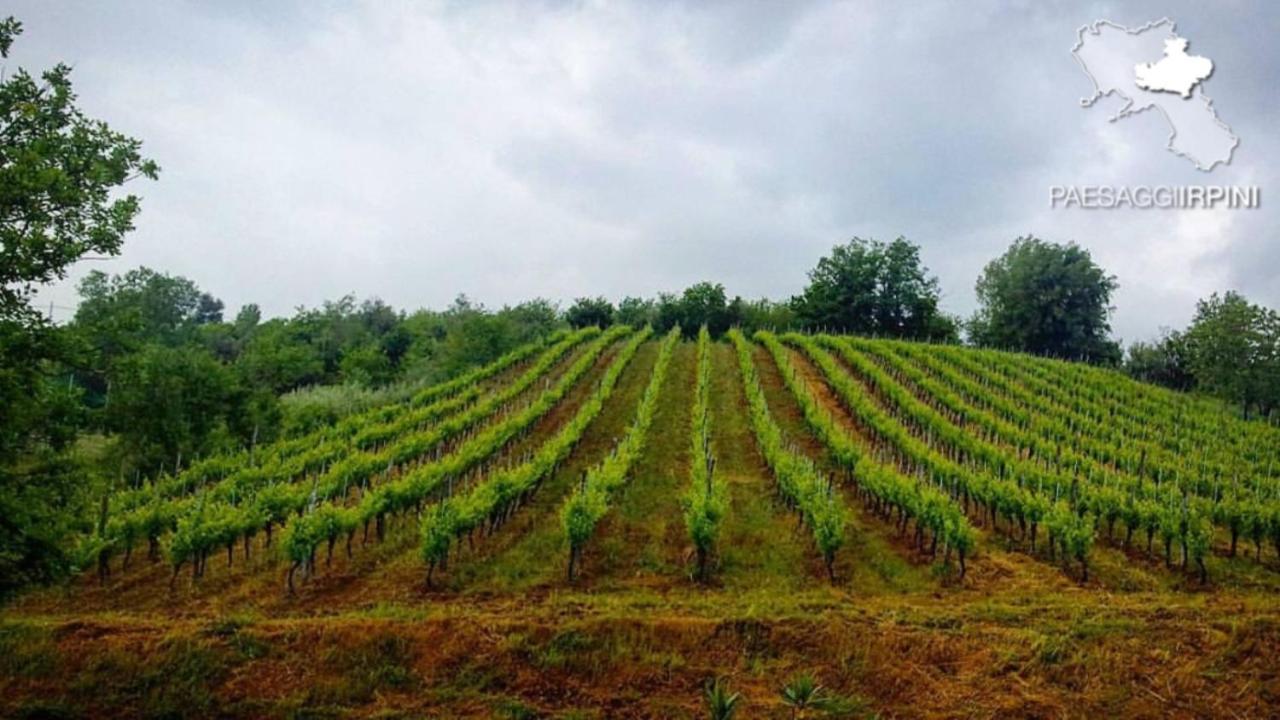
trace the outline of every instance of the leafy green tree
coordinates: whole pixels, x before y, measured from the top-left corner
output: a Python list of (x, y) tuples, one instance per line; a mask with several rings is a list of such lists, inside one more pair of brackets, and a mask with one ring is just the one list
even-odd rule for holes
[[(293, 390), (303, 383), (329, 383), (354, 381), (361, 385), (383, 385), (398, 376), (406, 362), (412, 362), (415, 337), (403, 314), (377, 298), (358, 301), (353, 295), (347, 295), (335, 301), (327, 301), (315, 309), (300, 308), (293, 318), (282, 322), (283, 329), (274, 326), (275, 321), (259, 325), (260, 313), (256, 306), (245, 307), (250, 316), (237, 318), (237, 326), (255, 327), (247, 333), (255, 338), (246, 348), (246, 352), (254, 348), (258, 336), (273, 332), (272, 343), (276, 348), (289, 343), (307, 348), (306, 354), (320, 361), (322, 367), (313, 375), (308, 367), (306, 377), (288, 378), (292, 384), (284, 389)], [(294, 360), (304, 353), (293, 351), (279, 359)]]
[[(36, 77), (21, 67), (0, 82), (0, 253), (0, 319), (14, 319), (26, 314), (34, 286), (64, 278), (68, 267), (87, 254), (116, 255), (141, 206), (137, 195), (118, 193), (118, 189), (134, 177), (157, 178), (159, 166), (141, 155), (141, 142), (112, 130), (106, 123), (87, 117), (76, 105), (70, 79), (71, 67), (60, 63)], [(0, 57), (7, 57), (12, 43), (22, 30), (21, 23), (10, 17), (0, 23)]]
[[(220, 322), (222, 302), (202, 291), (189, 279), (157, 272), (144, 266), (114, 277), (98, 271), (90, 272), (78, 285), (81, 300), (71, 325), (71, 330), (84, 340), (90, 350), (90, 363), (78, 376), (88, 391), (93, 405), (109, 403), (109, 377), (114, 366), (121, 358), (138, 351), (149, 342), (177, 346), (199, 339), (203, 331)], [(206, 333), (210, 342), (217, 342), (216, 331)]]
[[(431, 345), (431, 357), (424, 374), (420, 368), (418, 375), (434, 381), (449, 378), (478, 365), (490, 362), (519, 346), (543, 337), (562, 325), (555, 305), (543, 299), (538, 299), (494, 312), (489, 311), (482, 305), (474, 304), (464, 295), (458, 297), (450, 308), (440, 316), (440, 325), (430, 328), (435, 338)], [(415, 337), (415, 348), (420, 347), (420, 340)]]
[(919, 256), (919, 247), (900, 237), (888, 243), (854, 237), (849, 243), (834, 247), (830, 256), (823, 257), (809, 274), (809, 286), (792, 302), (799, 321), (806, 328), (843, 332), (952, 342), (957, 338), (956, 322), (938, 309), (939, 291), (937, 279), (929, 275)]
[(718, 337), (730, 328), (734, 321), (729, 314), (725, 288), (721, 283), (700, 282), (684, 290), (680, 300), (682, 321), (681, 325), (687, 336), (694, 337), (702, 325), (706, 325), (712, 337)]
[(107, 409), (110, 427), (117, 433), (140, 467), (150, 470), (162, 465), (171, 469), (184, 461), (217, 448), (212, 443), (214, 431), (223, 425), (234, 391), (234, 379), (229, 370), (204, 349), (194, 346), (171, 348), (159, 345), (149, 345), (142, 350), (123, 359), (115, 370), (113, 398)]
[(309, 346), (323, 364), (323, 371), (317, 382), (331, 381), (337, 378), (344, 350), (365, 340), (368, 333), (367, 328), (370, 318), (361, 314), (355, 295), (347, 295), (333, 301), (326, 301), (318, 308), (311, 309), (301, 308), (289, 322), (290, 333), (299, 341)]
[(684, 335), (690, 338), (695, 337), (702, 326), (706, 326), (713, 337), (718, 337), (735, 324), (735, 318), (731, 315), (724, 285), (708, 282), (701, 282), (687, 288), (678, 296), (666, 293), (660, 294), (655, 307), (655, 324), (657, 329), (664, 332), (676, 326), (680, 326)]
[(207, 348), (222, 362), (233, 363), (239, 358), (247, 343), (254, 333), (261, 318), (260, 310), (257, 305), (249, 304), (242, 308), (233, 322), (210, 321), (199, 325), (197, 336), (200, 344)]
[(402, 361), (407, 377), (429, 380), (435, 379), (438, 375), (436, 367), (442, 344), (449, 330), (445, 314), (434, 310), (422, 309), (409, 314), (403, 322), (403, 326), (410, 340), (406, 355)]
[[(81, 363), (75, 352), (83, 345), (48, 324), (29, 304), (37, 286), (65, 277), (70, 266), (87, 255), (116, 255), (140, 208), (140, 198), (120, 190), (133, 177), (157, 178), (157, 164), (142, 156), (140, 142), (112, 130), (106, 123), (87, 116), (77, 107), (68, 65), (58, 64), (36, 77), (21, 67), (0, 77), (0, 262), (0, 598), (27, 582), (49, 580), (67, 568), (64, 539), (84, 498), (82, 474), (62, 451), (75, 433), (80, 409), (76, 391), (64, 374), (65, 366)], [(11, 16), (0, 22), (0, 56), (5, 58), (23, 26)]]
[(614, 321), (615, 308), (605, 297), (580, 297), (565, 311), (565, 321), (573, 328), (596, 326), (603, 328), (610, 326)]
[(235, 326), (231, 323), (217, 322), (201, 325), (198, 330), (197, 337), (197, 344), (207, 349), (223, 363), (232, 363), (237, 359), (242, 348), (241, 338), (237, 335)]
[(392, 369), (391, 362), (377, 345), (363, 345), (346, 350), (341, 361), (341, 380), (368, 387), (384, 384), (390, 380)]
[(656, 324), (657, 319), (656, 306), (654, 301), (637, 297), (628, 296), (619, 303), (615, 315), (616, 322), (634, 327), (641, 327), (651, 324)]
[(400, 364), (400, 376), (409, 380), (433, 382), (449, 378), (457, 373), (492, 360), (515, 347), (540, 339), (562, 326), (561, 314), (555, 304), (540, 298), (491, 312), (462, 295), (445, 311), (419, 310), (407, 316), (401, 325), (408, 341), (406, 353)]
[(1255, 407), (1261, 415), (1267, 416), (1280, 405), (1280, 313), (1252, 303), (1233, 291), (1223, 295), (1216, 294), (1198, 303), (1195, 317), (1185, 335), (1191, 371), (1202, 389), (1239, 405), (1246, 419)]
[(87, 504), (86, 478), (89, 471), (69, 453), (43, 453), (29, 458), (18, 476), (10, 470), (5, 472), (4, 488), (0, 495), (0, 598), (6, 598), (29, 584), (51, 582), (65, 575), (72, 563), (68, 553), (68, 537), (85, 529), (79, 519)]
[(514, 345), (510, 340), (511, 330), (510, 322), (500, 316), (484, 313), (477, 313), (452, 325), (441, 346), (438, 366), (442, 377), (452, 377), (471, 367), (497, 359)]
[(512, 323), (514, 330), (512, 338), (513, 348), (544, 337), (562, 326), (558, 306), (548, 300), (541, 297), (512, 306), (504, 307), (499, 313)]
[(248, 336), (262, 321), (262, 316), (260, 307), (254, 303), (250, 303), (241, 307), (236, 316), (234, 323), (237, 335), (244, 337)]
[(435, 364), (435, 380), (452, 377), (475, 365), (489, 362), (500, 356), (513, 346), (514, 327), (509, 318), (487, 311), (483, 305), (474, 304), (464, 295), (460, 295), (445, 313), (445, 333), (440, 343)]
[(1003, 255), (986, 266), (976, 285), (980, 308), (967, 325), (971, 340), (978, 345), (1106, 364), (1118, 364), (1121, 354), (1118, 344), (1109, 338), (1110, 297), (1118, 286), (1116, 280), (1095, 264), (1089, 252), (1072, 243), (1061, 245), (1029, 236), (1017, 239)]
[(382, 336), (394, 329), (400, 322), (400, 314), (393, 308), (382, 300), (375, 298), (363, 300), (354, 314), (368, 334), (375, 336)]
[(386, 359), (387, 371), (383, 382), (389, 382), (402, 368), (404, 360), (412, 344), (412, 338), (402, 321), (398, 321), (395, 325), (385, 332), (377, 341), (380, 352)]
[(226, 416), (227, 427), (237, 447), (252, 447), (272, 441), (281, 435), (285, 421), (284, 412), (279, 397), (267, 388), (257, 387), (246, 384), (238, 375), (234, 378), (228, 398), (228, 408)]
[(1136, 342), (1129, 348), (1125, 363), (1125, 369), (1133, 378), (1178, 390), (1187, 391), (1193, 389), (1196, 383), (1190, 364), (1190, 348), (1185, 334), (1174, 331), (1168, 331), (1159, 339), (1153, 342)]
[(790, 302), (777, 302), (764, 298), (754, 301), (746, 301), (736, 296), (729, 305), (728, 312), (734, 323), (738, 325), (749, 335), (759, 330), (767, 330), (775, 332), (784, 332), (796, 328), (799, 323), (795, 310)]
[(195, 314), (193, 319), (196, 324), (201, 325), (215, 323), (221, 323), (223, 319), (222, 314), (224, 309), (224, 305), (222, 301), (207, 293), (202, 293), (198, 300)]
[(674, 327), (682, 325), (684, 321), (683, 308), (679, 296), (669, 293), (659, 293), (653, 308), (653, 316), (655, 320), (655, 328), (661, 332), (665, 332)]
[(288, 321), (276, 319), (258, 326), (240, 354), (236, 363), (237, 369), (248, 384), (255, 387), (267, 388), (278, 394), (323, 381), (324, 375), (324, 361), (317, 349), (296, 331)]
[(4, 473), (13, 471), (12, 463), (30, 453), (59, 452), (71, 444), (82, 421), (79, 389), (70, 384), (66, 375), (55, 375), (56, 366), (46, 360), (31, 360), (35, 358), (64, 358), (75, 354), (69, 335), (44, 326), (28, 327), (16, 322), (0, 322), (0, 419), (0, 475), (6, 479), (16, 479)]
[(135, 344), (151, 340), (175, 345), (192, 336), (190, 329), (203, 322), (218, 321), (209, 319), (220, 315), (221, 302), (203, 292), (189, 279), (157, 272), (143, 266), (120, 275), (111, 276), (99, 271), (91, 271), (78, 285), (80, 300), (74, 320), (79, 326), (91, 328), (98, 325), (113, 326), (131, 335), (130, 340)]

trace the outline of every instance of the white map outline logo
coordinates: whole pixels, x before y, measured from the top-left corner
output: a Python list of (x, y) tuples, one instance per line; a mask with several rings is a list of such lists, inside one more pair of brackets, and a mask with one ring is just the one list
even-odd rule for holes
[[(1201, 83), (1212, 75), (1214, 64), (1207, 58), (1184, 55), (1189, 41), (1176, 35), (1176, 24), (1166, 17), (1132, 29), (1103, 19), (1080, 27), (1072, 54), (1094, 86), (1094, 94), (1080, 100), (1081, 108), (1090, 108), (1103, 98), (1114, 95), (1124, 100), (1124, 104), (1108, 121), (1113, 122), (1153, 109), (1157, 109), (1171, 128), (1165, 149), (1190, 161), (1199, 170), (1208, 172), (1218, 165), (1230, 163), (1239, 140), (1228, 125), (1219, 118), (1210, 98), (1202, 93)], [(1119, 50), (1095, 42), (1088, 50), (1099, 54), (1089, 60), (1082, 56), (1087, 40), (1102, 37), (1106, 30), (1123, 32), (1116, 41), (1131, 42), (1145, 33), (1167, 27), (1168, 35), (1162, 38), (1162, 53), (1143, 48), (1125, 62), (1106, 57), (1110, 53), (1123, 57)], [(1151, 72), (1169, 68), (1176, 72), (1193, 72), (1193, 78), (1166, 82), (1151, 83)], [(1135, 48), (1124, 48), (1131, 53)]]

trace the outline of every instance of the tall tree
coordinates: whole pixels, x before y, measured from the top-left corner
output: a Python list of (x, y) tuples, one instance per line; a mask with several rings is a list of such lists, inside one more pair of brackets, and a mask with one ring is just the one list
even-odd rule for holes
[(1129, 348), (1125, 363), (1125, 370), (1136, 379), (1178, 390), (1186, 391), (1194, 388), (1197, 383), (1190, 364), (1190, 348), (1186, 334), (1174, 331), (1166, 331), (1159, 340), (1152, 342), (1136, 342)]
[(614, 306), (605, 297), (580, 297), (565, 311), (565, 319), (571, 327), (578, 328), (593, 326), (604, 328), (609, 326), (613, 323), (615, 311)]
[[(24, 314), (35, 286), (65, 277), (68, 267), (87, 254), (116, 255), (140, 208), (140, 199), (134, 194), (121, 195), (115, 190), (136, 176), (157, 177), (158, 166), (141, 155), (141, 142), (112, 130), (106, 123), (87, 117), (76, 106), (70, 79), (71, 67), (61, 63), (35, 77), (20, 67), (0, 83), (0, 220), (0, 318), (9, 319)], [(11, 16), (0, 23), (0, 57), (6, 57), (22, 25)]]
[(734, 323), (734, 319), (730, 314), (724, 285), (704, 281), (687, 287), (679, 297), (669, 294), (660, 294), (655, 316), (659, 330), (664, 331), (679, 324), (685, 337), (696, 337), (701, 326), (706, 325), (713, 337), (717, 337), (729, 329)]
[(729, 305), (728, 311), (734, 322), (748, 333), (763, 329), (778, 332), (784, 332), (792, 329), (797, 323), (796, 313), (791, 302), (777, 302), (764, 298), (754, 301), (747, 301), (740, 297), (735, 297)]
[(1055, 244), (1029, 236), (1016, 240), (1004, 254), (986, 266), (976, 285), (980, 307), (968, 324), (970, 337), (974, 344), (1092, 362), (1114, 364), (1121, 359), (1120, 347), (1109, 337), (1110, 297), (1118, 286), (1116, 280), (1094, 263), (1089, 252), (1074, 244)]
[(1246, 419), (1254, 407), (1265, 417), (1280, 405), (1280, 313), (1252, 303), (1233, 291), (1223, 295), (1216, 294), (1198, 303), (1195, 318), (1185, 334), (1191, 371), (1202, 389), (1239, 405)]
[[(200, 330), (216, 326), (220, 319), (222, 303), (211, 295), (203, 292), (189, 279), (141, 267), (113, 277), (96, 270), (89, 273), (78, 285), (81, 300), (69, 330), (84, 343), (89, 352), (77, 375), (87, 392), (91, 406), (109, 403), (110, 379), (114, 367), (121, 359), (151, 343), (174, 347), (191, 342), (200, 337)], [(208, 336), (211, 346), (216, 338)]]
[(98, 325), (113, 326), (132, 335), (131, 342), (156, 341), (168, 344), (179, 344), (194, 337), (193, 328), (198, 325), (221, 322), (222, 302), (208, 293), (202, 292), (193, 281), (181, 276), (172, 276), (143, 266), (119, 275), (110, 276), (100, 271), (92, 271), (77, 285), (81, 298), (75, 317), (75, 324), (87, 329)]
[(266, 388), (275, 393), (282, 393), (322, 381), (324, 377), (324, 362), (316, 347), (308, 342), (285, 320), (275, 319), (256, 327), (239, 356), (236, 366), (247, 384), (256, 387)]
[[(0, 82), (0, 409), (0, 575), (0, 596), (31, 580), (47, 579), (63, 568), (62, 538), (79, 484), (56, 454), (72, 432), (63, 412), (68, 408), (65, 378), (54, 378), (59, 364), (67, 362), (70, 345), (29, 304), (37, 286), (66, 276), (68, 267), (86, 255), (116, 255), (140, 208), (139, 197), (119, 191), (132, 177), (156, 178), (158, 166), (141, 155), (141, 143), (84, 114), (76, 105), (68, 64), (58, 64), (36, 76), (21, 68), (4, 74)], [(0, 22), (0, 57), (6, 58), (23, 26), (11, 16)]]
[(957, 338), (956, 322), (938, 309), (939, 291), (937, 279), (929, 275), (920, 258), (919, 247), (900, 237), (889, 243), (855, 238), (845, 244), (834, 247), (830, 255), (822, 258), (809, 274), (809, 284), (793, 304), (799, 320), (805, 328), (944, 341), (953, 341)]
[(648, 324), (655, 324), (657, 318), (655, 301), (632, 296), (627, 296), (619, 303), (615, 315), (615, 320), (619, 323), (629, 325), (633, 327), (641, 327)]
[(498, 313), (510, 320), (515, 328), (512, 337), (514, 345), (521, 345), (541, 338), (562, 327), (560, 313), (556, 304), (544, 298), (536, 298), (513, 306), (506, 306)]
[(229, 370), (204, 349), (196, 346), (173, 348), (152, 344), (122, 360), (114, 370), (114, 391), (107, 411), (111, 427), (122, 439), (137, 465), (147, 469), (163, 466), (172, 469), (184, 460), (215, 449), (213, 433), (223, 427), (227, 411), (235, 392), (234, 379)]

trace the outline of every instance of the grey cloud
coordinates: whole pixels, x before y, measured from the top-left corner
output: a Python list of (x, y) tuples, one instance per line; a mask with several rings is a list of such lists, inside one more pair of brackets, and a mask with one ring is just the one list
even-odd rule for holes
[[(187, 275), (234, 305), (255, 300), (274, 314), (350, 291), (409, 307), (442, 305), (460, 291), (495, 305), (534, 296), (651, 294), (703, 279), (723, 281), (732, 293), (781, 297), (797, 292), (817, 256), (851, 235), (912, 238), (942, 281), (947, 309), (968, 314), (980, 268), (1021, 233), (1081, 242), (1120, 278), (1116, 331), (1131, 340), (1188, 320), (1197, 297), (1230, 285), (1278, 306), (1276, 215), (1267, 203), (1280, 147), (1272, 136), (1280, 8), (1267, 4), (996, 2), (968, 3), (453, 3), (426, 6), (387, 3), (75, 4), (20, 2), (13, 10), (29, 27), (11, 61), (34, 67), (71, 59), (86, 108), (142, 139), (166, 169), (159, 183), (143, 186), (144, 214), (114, 271), (142, 263)], [(1131, 26), (1167, 15), (1219, 69), (1204, 88), (1243, 142), (1232, 165), (1207, 176), (1165, 151), (1158, 117), (1107, 124), (1108, 107), (1078, 108), (1090, 85), (1069, 54), (1078, 26), (1103, 17)], [(1264, 208), (1230, 213), (1049, 211), (1046, 188), (1053, 183), (1255, 183), (1263, 187)], [(46, 294), (64, 306), (73, 303), (74, 291), (65, 285)]]

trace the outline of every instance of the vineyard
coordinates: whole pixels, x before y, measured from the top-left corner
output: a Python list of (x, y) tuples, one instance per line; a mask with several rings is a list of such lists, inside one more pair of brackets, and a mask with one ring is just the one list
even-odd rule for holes
[(1215, 401), (1149, 386), (1094, 366), (989, 350), (829, 335), (688, 332), (616, 327), (560, 332), (398, 403), (363, 412), (305, 435), (194, 462), (105, 497), (75, 553), (82, 571), (70, 584), (22, 596), (0, 616), (0, 714), (41, 716), (704, 717), (703, 683), (715, 678), (742, 694), (744, 717), (793, 717), (778, 690), (798, 672), (818, 677), (835, 716), (1267, 716), (1280, 707), (1280, 429), (1240, 417)]

